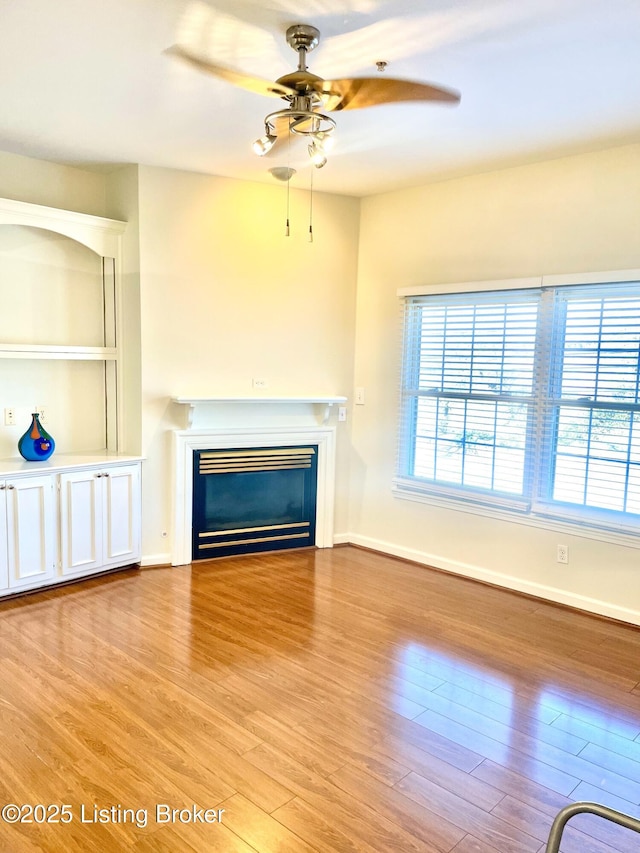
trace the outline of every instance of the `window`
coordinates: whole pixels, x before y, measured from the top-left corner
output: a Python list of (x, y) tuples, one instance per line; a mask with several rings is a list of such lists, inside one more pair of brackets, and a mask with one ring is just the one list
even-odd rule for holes
[(396, 490), (407, 495), (431, 495), (495, 506), (534, 516), (545, 516), (619, 530), (635, 530), (640, 518), (640, 283), (628, 282), (409, 296), (405, 300), (405, 349), (402, 390), (402, 424)]

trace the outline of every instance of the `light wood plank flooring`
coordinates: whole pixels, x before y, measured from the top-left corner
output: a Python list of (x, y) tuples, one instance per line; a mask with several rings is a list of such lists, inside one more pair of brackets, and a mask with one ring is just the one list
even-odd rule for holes
[[(640, 631), (355, 548), (347, 547), (221, 560), (176, 569), (132, 570), (0, 604), (0, 804), (55, 806), (47, 811), (21, 809), (31, 823), (0, 822), (0, 851), (29, 851), (220, 851), (224, 853), (449, 853), (538, 853), (544, 846), (554, 814), (571, 800), (596, 800), (640, 817)], [(638, 849), (639, 837), (589, 815), (571, 820), (562, 848), (568, 853), (628, 853)]]

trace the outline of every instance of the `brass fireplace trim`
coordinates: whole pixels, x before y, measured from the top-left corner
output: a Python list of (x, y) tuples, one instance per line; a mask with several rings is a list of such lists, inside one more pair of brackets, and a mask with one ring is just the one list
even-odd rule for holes
[(199, 454), (199, 474), (204, 475), (243, 472), (252, 472), (282, 470), (292, 470), (311, 467), (311, 461), (316, 452), (315, 448), (280, 448), (257, 450), (212, 451)]
[(226, 541), (224, 542), (203, 544), (199, 546), (200, 550), (220, 548), (239, 545), (298, 539), (308, 539), (308, 533), (301, 533), (295, 534), (267, 537), (259, 537)]
[(218, 537), (227, 535), (244, 533), (265, 532), (271, 530), (281, 530), (304, 527), (309, 527), (311, 522), (303, 521), (304, 522), (290, 523), (279, 525), (267, 525), (233, 529), (208, 532), (202, 532), (198, 534), (199, 538), (203, 538)]

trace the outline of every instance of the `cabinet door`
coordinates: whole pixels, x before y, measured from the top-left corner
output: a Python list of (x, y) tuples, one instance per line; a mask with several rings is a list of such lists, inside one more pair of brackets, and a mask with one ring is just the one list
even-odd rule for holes
[(19, 588), (35, 585), (54, 577), (56, 565), (56, 535), (54, 491), (54, 478), (51, 474), (43, 476), (30, 476), (6, 481), (6, 487), (7, 547), (9, 578), (9, 588)]
[(60, 475), (61, 558), (61, 571), (64, 576), (99, 568), (103, 562), (102, 507), (102, 473), (96, 470), (66, 472)]
[(103, 511), (104, 525), (104, 565), (124, 565), (135, 562), (140, 559), (140, 502), (141, 498), (140, 481), (140, 464), (104, 468), (102, 481), (104, 493)]
[(6, 510), (6, 486), (3, 481), (0, 485), (0, 590), (6, 589), (9, 583), (8, 578), (7, 541)]

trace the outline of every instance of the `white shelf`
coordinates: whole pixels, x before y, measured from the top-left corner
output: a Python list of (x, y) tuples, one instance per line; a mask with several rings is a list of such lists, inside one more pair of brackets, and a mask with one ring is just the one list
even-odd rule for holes
[(50, 345), (12, 344), (0, 343), (0, 358), (45, 359), (88, 360), (111, 361), (117, 360), (117, 349), (113, 347), (91, 347), (64, 345)]
[(119, 239), (125, 230), (127, 223), (106, 218), (3, 198), (0, 198), (0, 224), (29, 226), (63, 234), (87, 246), (102, 257), (119, 257)]
[(142, 461), (144, 457), (138, 456), (120, 455), (103, 450), (92, 453), (55, 453), (46, 461), (28, 461), (20, 457), (13, 457), (0, 459), (0, 478), (16, 474), (29, 474), (56, 473), (93, 466), (125, 464)]
[(331, 405), (338, 403), (346, 402), (348, 398), (343, 396), (279, 396), (275, 397), (259, 396), (219, 396), (217, 397), (196, 398), (186, 397), (176, 397), (172, 398), (173, 402), (186, 405), (190, 405), (231, 402), (272, 403), (319, 403)]
[(282, 404), (320, 405), (324, 407), (323, 423), (328, 420), (332, 405), (346, 403), (348, 398), (344, 396), (322, 396), (318, 395), (298, 396), (259, 396), (226, 396), (204, 397), (173, 397), (171, 402), (187, 407), (187, 427), (192, 428), (195, 410), (197, 406), (222, 404), (246, 404), (254, 408), (258, 405), (273, 405), (278, 406)]

